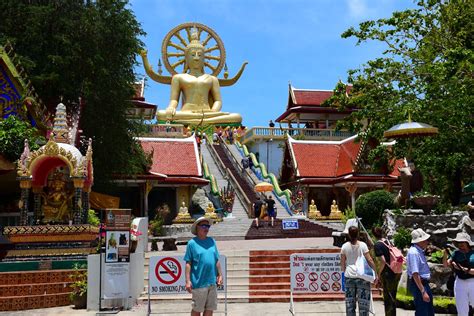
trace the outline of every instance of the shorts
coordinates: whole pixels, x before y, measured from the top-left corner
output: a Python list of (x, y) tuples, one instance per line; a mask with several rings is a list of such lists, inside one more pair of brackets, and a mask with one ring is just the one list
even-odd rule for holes
[(260, 209), (258, 210), (254, 210), (255, 219), (256, 218), (260, 218), (261, 214), (261, 210)]
[(276, 213), (274, 209), (270, 210), (269, 208), (267, 211), (269, 217), (273, 217), (274, 218), (276, 217)]
[(192, 289), (192, 310), (196, 312), (202, 313), (206, 310), (210, 310), (214, 311), (217, 310), (217, 289), (216, 285), (210, 285), (212, 286), (202, 288)]

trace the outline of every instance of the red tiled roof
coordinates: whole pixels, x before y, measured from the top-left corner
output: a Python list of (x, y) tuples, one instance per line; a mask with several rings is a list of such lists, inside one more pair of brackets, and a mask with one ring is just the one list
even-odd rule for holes
[(333, 91), (311, 90), (301, 90), (293, 89), (292, 88), (295, 99), (295, 105), (306, 106), (310, 105), (311, 106), (319, 106), (326, 100), (333, 95)]
[(356, 158), (360, 147), (360, 143), (355, 143), (353, 137), (343, 142), (311, 142), (289, 141), (294, 157), (298, 171), (298, 177), (324, 177), (333, 178), (352, 173), (353, 170), (352, 163)]
[(139, 139), (142, 147), (146, 153), (151, 153), (153, 150), (152, 165), (149, 173), (159, 174), (163, 174), (167, 176), (189, 176), (200, 177), (202, 176), (201, 169), (198, 157), (197, 145), (194, 137), (186, 138), (185, 139), (177, 140), (154, 138), (143, 138)]

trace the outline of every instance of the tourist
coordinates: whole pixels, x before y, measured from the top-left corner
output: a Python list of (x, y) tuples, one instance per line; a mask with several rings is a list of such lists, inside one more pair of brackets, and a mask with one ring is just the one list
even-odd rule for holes
[(276, 216), (275, 203), (275, 199), (274, 201), (271, 195), (268, 195), (268, 198), (264, 200), (267, 205), (267, 213), (271, 220), (271, 225), (273, 228), (274, 224), (274, 220)]
[(213, 141), (214, 144), (218, 144), (218, 139), (219, 137), (216, 131), (215, 130), (212, 137)]
[(398, 285), (401, 275), (401, 274), (394, 273), (390, 267), (390, 254), (388, 245), (389, 241), (384, 238), (382, 229), (379, 227), (373, 227), (372, 232), (375, 237), (377, 241), (374, 245), (375, 256), (380, 259), (380, 263), (377, 275), (379, 280), (382, 284), (383, 292), (383, 298), (385, 310), (385, 315), (390, 316), (396, 315), (396, 296)]
[(248, 163), (249, 161), (248, 166), (250, 171), (252, 170), (253, 166), (254, 166), (253, 161), (251, 156), (248, 156)]
[(245, 171), (249, 166), (249, 158), (245, 157), (243, 157), (241, 161), (242, 167), (242, 172), (246, 172)]
[(466, 233), (461, 232), (456, 235), (456, 238), (452, 240), (457, 249), (448, 257), (449, 254), (447, 249), (445, 249), (443, 260), (444, 266), (449, 266), (454, 270), (456, 277), (454, 284), (454, 294), (456, 302), (457, 313), (461, 316), (468, 316), (469, 312), (469, 305), (474, 306), (474, 252), (473, 248), (474, 244), (471, 240), (470, 236)]
[(192, 307), (191, 316), (200, 316), (202, 312), (207, 316), (211, 316), (217, 308), (217, 285), (221, 285), (223, 282), (221, 266), (219, 260), (219, 254), (214, 239), (207, 236), (213, 220), (205, 217), (201, 217), (192, 224), (191, 231), (196, 236), (188, 242), (184, 259), (186, 263), (185, 275), (186, 279), (186, 290), (192, 294)]
[(424, 252), (429, 243), (430, 235), (426, 233), (420, 228), (412, 231), (411, 235), (412, 237), (412, 246), (409, 248), (407, 256), (407, 273), (409, 280), (408, 284), (410, 292), (411, 292), (414, 298), (415, 309), (416, 309), (415, 315), (429, 316), (434, 315), (433, 296), (429, 285), (429, 281), (431, 276), (430, 270)]
[(259, 228), (259, 219), (261, 215), (261, 212), (263, 203), (260, 197), (258, 196), (257, 195), (256, 200), (253, 204), (254, 213), (255, 219), (256, 228)]
[[(376, 270), (375, 264), (370, 256), (367, 244), (358, 240), (359, 236), (359, 229), (355, 226), (351, 226), (348, 230), (349, 241), (343, 244), (341, 251), (341, 269), (344, 274), (345, 286), (346, 315), (352, 316), (356, 316), (356, 302), (358, 302), (359, 311), (359, 315), (368, 315), (370, 311), (371, 299), (371, 286), (370, 282), (358, 277), (356, 262), (359, 257), (363, 255), (372, 269)], [(377, 279), (375, 281), (377, 284)]]

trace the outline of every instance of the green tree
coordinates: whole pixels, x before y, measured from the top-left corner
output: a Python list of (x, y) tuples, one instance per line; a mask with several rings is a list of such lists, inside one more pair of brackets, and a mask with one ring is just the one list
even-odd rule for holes
[(50, 105), (56, 105), (62, 96), (67, 103), (82, 98), (84, 105), (81, 116), (81, 126), (84, 136), (93, 139), (95, 179), (97, 184), (111, 179), (112, 175), (120, 173), (133, 174), (143, 172), (148, 160), (133, 136), (137, 136), (139, 124), (126, 119), (126, 110), (130, 105), (128, 101), (133, 94), (132, 84), (136, 79), (133, 70), (136, 60), (136, 55), (143, 45), (139, 39), (144, 33), (126, 1), (117, 0), (97, 1), (55, 0), (44, 1), (18, 0), (6, 0), (0, 2), (0, 43), (10, 39), (40, 96)]
[(0, 153), (11, 162), (16, 161), (21, 155), (24, 149), (24, 143), (25, 139), (28, 139), (28, 143), (31, 150), (35, 150), (39, 148), (40, 145), (46, 142), (44, 138), (39, 133), (37, 129), (33, 127), (27, 122), (21, 120), (13, 116), (9, 116), (7, 119), (0, 121)]
[(463, 176), (472, 177), (474, 135), (473, 130), (474, 96), (474, 2), (467, 0), (437, 1), (420, 0), (416, 8), (394, 13), (389, 18), (363, 22), (356, 28), (350, 28), (342, 34), (343, 38), (355, 37), (358, 45), (370, 40), (379, 41), (387, 46), (381, 57), (369, 61), (359, 69), (350, 70), (348, 82), (353, 85), (349, 97), (346, 93), (345, 85), (340, 83), (336, 86), (334, 95), (327, 103), (342, 108), (360, 108), (341, 124), (353, 131), (364, 132), (364, 136), (383, 140), (383, 132), (393, 126), (407, 120), (409, 116), (415, 121), (426, 123), (439, 128), (438, 136), (398, 140), (392, 153), (398, 157), (408, 156), (414, 159), (419, 169), (423, 172), (430, 191), (441, 195), (452, 203), (457, 204), (460, 196)]

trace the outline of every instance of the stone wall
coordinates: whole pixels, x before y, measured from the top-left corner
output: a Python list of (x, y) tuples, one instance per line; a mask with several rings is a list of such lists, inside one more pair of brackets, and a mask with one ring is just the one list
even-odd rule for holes
[(387, 235), (391, 240), (396, 232), (398, 227), (404, 227), (411, 230), (414, 229), (421, 228), (426, 232), (431, 235), (431, 243), (438, 247), (443, 248), (450, 239), (455, 238), (456, 234), (462, 230), (461, 222), (464, 216), (467, 216), (467, 212), (461, 212), (459, 211), (451, 213), (436, 215), (424, 215), (422, 210), (410, 209), (409, 210), (405, 210), (403, 214), (397, 215), (391, 210), (385, 210), (383, 215), (384, 221), (383, 227), (387, 234)]
[[(447, 285), (452, 275), (451, 268), (445, 267), (441, 264), (437, 264), (429, 263), (431, 277), (429, 285), (434, 295), (439, 296), (453, 296), (452, 291), (448, 290)], [(407, 272), (408, 271), (404, 270), (401, 278), (398, 286), (407, 289), (408, 287)]]

